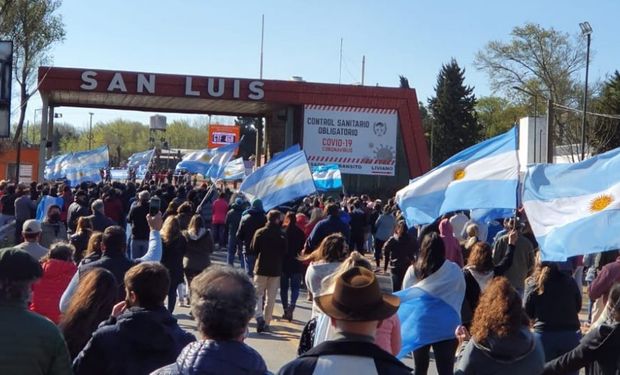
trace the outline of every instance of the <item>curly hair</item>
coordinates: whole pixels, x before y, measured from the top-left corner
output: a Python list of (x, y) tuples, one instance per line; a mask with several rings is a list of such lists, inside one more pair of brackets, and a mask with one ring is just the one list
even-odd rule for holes
[(489, 244), (485, 242), (477, 242), (472, 246), (470, 254), (467, 261), (467, 266), (473, 267), (476, 271), (483, 272), (493, 270), (494, 266), (492, 256), (492, 250)]
[(479, 303), (475, 311), (471, 329), (472, 337), (479, 343), (485, 342), (491, 336), (499, 338), (503, 338), (515, 334), (524, 326), (528, 325), (529, 321), (523, 310), (520, 296), (505, 277), (496, 277), (489, 284), (481, 296)]

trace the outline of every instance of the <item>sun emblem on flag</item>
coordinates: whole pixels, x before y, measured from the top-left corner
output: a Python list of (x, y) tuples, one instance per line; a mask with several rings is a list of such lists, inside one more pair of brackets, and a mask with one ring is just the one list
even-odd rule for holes
[(460, 168), (456, 170), (453, 175), (453, 180), (456, 181), (460, 180), (464, 178), (466, 173), (465, 174), (465, 170), (461, 168)]
[(212, 156), (208, 154), (204, 154), (204, 155), (200, 157), (200, 161), (202, 161), (208, 163), (211, 161), (212, 157)]
[(285, 183), (285, 179), (283, 177), (279, 177), (275, 179), (274, 184), (276, 187), (280, 187), (284, 185)]
[(609, 194), (603, 194), (593, 199), (590, 204), (590, 211), (593, 212), (598, 212), (603, 210), (611, 204), (614, 200), (613, 196)]

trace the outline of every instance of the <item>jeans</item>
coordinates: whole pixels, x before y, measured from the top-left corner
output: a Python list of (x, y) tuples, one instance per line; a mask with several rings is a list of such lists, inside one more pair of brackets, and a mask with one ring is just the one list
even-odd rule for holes
[(298, 298), (301, 285), (301, 273), (284, 273), (280, 279), (280, 295), (283, 308), (286, 309), (289, 307), (288, 293), (290, 284), (291, 296), (290, 305), (295, 306)]
[(244, 267), (246, 272), (251, 279), (254, 275), (255, 255), (250, 255), (245, 253), (243, 254), (244, 260)]
[(140, 258), (146, 254), (148, 249), (148, 240), (139, 240), (132, 238), (131, 241), (131, 258), (134, 259)]
[(416, 375), (427, 375), (430, 359), (429, 353), (432, 346), (438, 375), (453, 375), (454, 364), (455, 360), (455, 353), (459, 342), (455, 339), (451, 339), (430, 344), (418, 349), (413, 352), (415, 372)]
[(224, 247), (226, 243), (225, 234), (225, 224), (213, 224), (213, 239), (215, 244), (220, 244), (218, 245), (222, 248)]
[[(277, 290), (280, 283), (280, 277), (275, 277), (256, 275), (254, 278), (254, 282), (256, 290), (257, 301), (256, 306), (256, 318), (264, 318), (266, 325), (270, 324), (272, 318), (273, 310), (275, 303)], [(263, 296), (267, 297), (265, 303), (263, 306)]]
[(229, 233), (228, 239), (227, 250), (227, 262), (230, 266), (234, 266), (234, 260), (238, 253), (240, 267), (245, 269), (245, 263), (243, 255), (237, 239), (235, 233)]
[[(549, 332), (541, 331), (541, 332), (535, 330), (534, 335), (539, 339), (542, 344), (545, 356), (545, 361), (548, 362), (572, 350), (579, 344), (581, 336), (579, 332), (575, 331), (547, 331)], [(567, 373), (568, 374), (572, 374), (577, 375), (579, 371)]]

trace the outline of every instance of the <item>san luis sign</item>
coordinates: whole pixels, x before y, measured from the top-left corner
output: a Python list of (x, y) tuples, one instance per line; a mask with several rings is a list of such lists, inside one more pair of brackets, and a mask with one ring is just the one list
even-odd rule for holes
[(115, 93), (176, 96), (248, 100), (262, 100), (265, 94), (263, 81), (255, 80), (169, 75), (164, 75), (147, 73), (119, 72), (87, 70), (81, 72), (81, 79), (80, 90)]

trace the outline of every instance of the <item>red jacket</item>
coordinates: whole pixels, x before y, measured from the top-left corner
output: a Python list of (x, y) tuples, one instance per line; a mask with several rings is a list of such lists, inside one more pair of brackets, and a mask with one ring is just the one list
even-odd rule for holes
[(33, 285), (32, 301), (30, 307), (31, 310), (45, 316), (58, 325), (60, 318), (59, 303), (62, 295), (77, 270), (76, 265), (69, 261), (63, 261), (55, 259), (50, 259), (43, 264), (43, 275), (41, 279)]
[(228, 204), (226, 200), (222, 198), (217, 198), (219, 199), (215, 200), (212, 206), (212, 224), (225, 224), (226, 219), (226, 215), (228, 211)]

